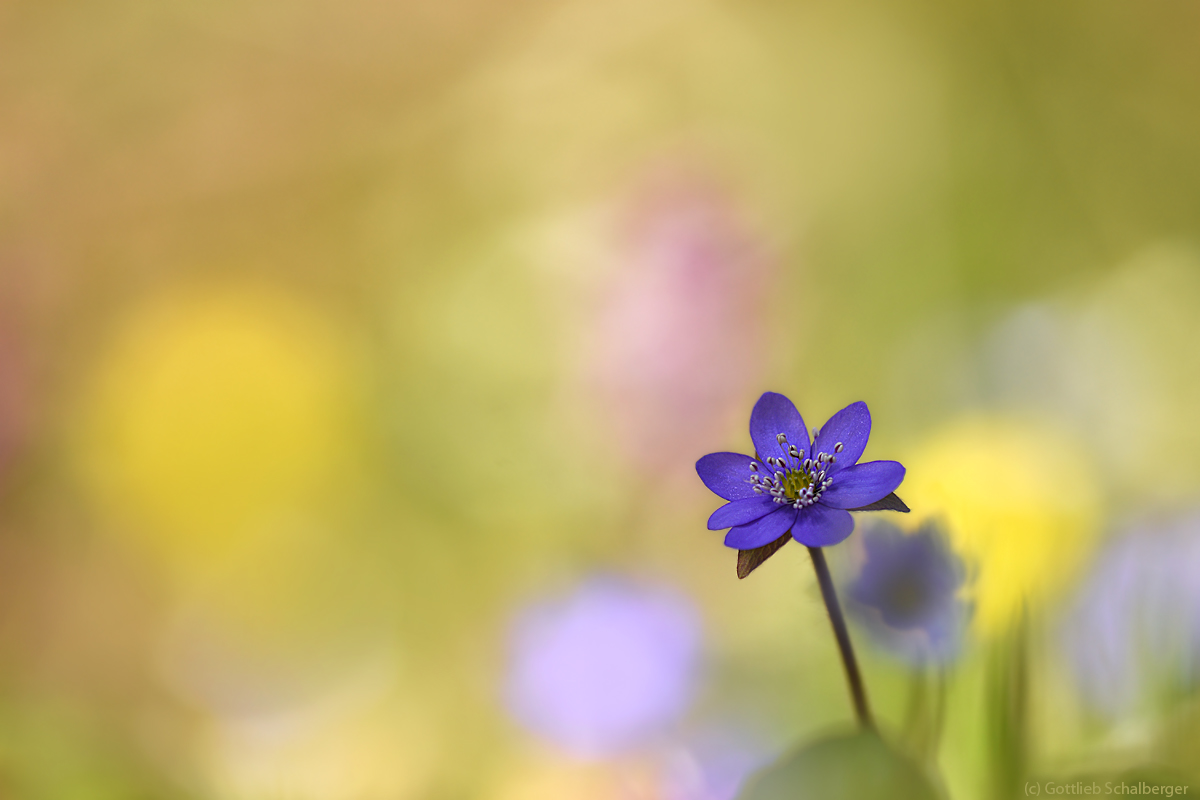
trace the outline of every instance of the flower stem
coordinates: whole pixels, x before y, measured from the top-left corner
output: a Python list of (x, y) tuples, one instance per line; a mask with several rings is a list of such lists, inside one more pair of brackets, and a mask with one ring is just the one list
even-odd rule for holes
[(827, 610), (839, 648), (858, 720), (863, 728), (874, 729), (874, 723), (867, 700), (865, 688), (857, 663), (850, 639), (848, 629), (835, 590), (831, 575), (821, 547), (808, 547)]
[(991, 728), (992, 742), (990, 748), (993, 760), (994, 797), (1010, 798), (1017, 795), (1025, 774), (1027, 755), (1030, 747), (1027, 720), (1029, 684), (1028, 667), (1029, 623), (1026, 612), (1022, 609), (1008, 638), (996, 644), (990, 666), (990, 700), (994, 722)]
[(947, 687), (946, 669), (940, 664), (932, 666), (922, 660), (912, 667), (909, 700), (904, 727), (904, 738), (911, 752), (925, 762), (935, 761), (944, 723)]

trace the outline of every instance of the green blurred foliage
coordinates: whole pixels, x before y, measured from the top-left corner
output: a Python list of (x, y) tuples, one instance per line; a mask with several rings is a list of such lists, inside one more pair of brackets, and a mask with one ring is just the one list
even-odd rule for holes
[(888, 745), (875, 732), (859, 732), (820, 740), (805, 747), (752, 777), (746, 788), (739, 796), (740, 800), (805, 800), (811, 798), (874, 800), (935, 800), (944, 796), (917, 765)]

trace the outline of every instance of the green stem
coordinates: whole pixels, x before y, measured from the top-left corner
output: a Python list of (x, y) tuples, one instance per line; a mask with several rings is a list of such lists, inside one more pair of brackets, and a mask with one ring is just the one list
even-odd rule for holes
[(905, 715), (904, 732), (904, 739), (909, 742), (915, 751), (919, 752), (923, 751), (923, 741), (928, 723), (928, 678), (925, 661), (918, 661), (912, 668), (907, 711)]
[(905, 716), (904, 739), (909, 745), (911, 751), (923, 761), (932, 763), (936, 760), (945, 716), (947, 684), (946, 669), (941, 665), (930, 665), (922, 661), (914, 665), (912, 669), (908, 708)]
[(857, 718), (861, 726), (868, 729), (874, 729), (874, 723), (867, 700), (865, 688), (858, 666), (850, 639), (848, 629), (835, 590), (831, 575), (822, 550), (818, 547), (808, 547), (826, 607), (840, 651)]
[(993, 796), (998, 800), (1008, 800), (1017, 795), (1025, 774), (1029, 744), (1027, 720), (1028, 704), (1028, 621), (1023, 611), (1007, 639), (997, 643), (990, 664), (991, 701), (994, 723), (992, 727), (993, 779)]

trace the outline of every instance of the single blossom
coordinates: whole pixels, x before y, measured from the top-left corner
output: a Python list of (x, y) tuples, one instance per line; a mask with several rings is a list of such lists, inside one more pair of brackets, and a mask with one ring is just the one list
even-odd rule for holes
[[(724, 540), (726, 546), (740, 550), (739, 577), (743, 577), (791, 538), (809, 547), (831, 546), (845, 540), (855, 528), (849, 510), (909, 510), (893, 493), (905, 476), (905, 468), (895, 460), (858, 463), (870, 435), (871, 419), (866, 403), (856, 402), (836, 413), (810, 440), (805, 423), (792, 402), (782, 394), (767, 392), (756, 402), (750, 417), (750, 434), (756, 451), (754, 456), (725, 452), (707, 454), (695, 464), (700, 478), (709, 489), (729, 502), (715, 511), (708, 520), (709, 530), (730, 529)], [(760, 551), (757, 557), (745, 556), (753, 551)]]
[(865, 530), (861, 539), (865, 555), (861, 568), (846, 590), (850, 609), (880, 645), (898, 655), (915, 662), (943, 662), (953, 657), (959, 651), (970, 609), (960, 596), (966, 573), (964, 564), (950, 547), (945, 533), (934, 523), (926, 523), (914, 533), (907, 534), (894, 525), (880, 524)]

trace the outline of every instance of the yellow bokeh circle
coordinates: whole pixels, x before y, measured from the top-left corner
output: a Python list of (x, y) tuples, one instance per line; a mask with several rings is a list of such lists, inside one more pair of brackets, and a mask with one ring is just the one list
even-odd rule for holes
[(1051, 428), (1034, 423), (1000, 418), (976, 417), (955, 422), (933, 435), (906, 463), (908, 470), (901, 494), (914, 512), (912, 523), (935, 517), (946, 524), (952, 543), (967, 563), (970, 575), (966, 592), (973, 605), (976, 630), (985, 635), (1003, 632), (1029, 604), (1043, 603), (1068, 583), (1089, 551), (1100, 520), (1100, 498), (1090, 465), (1068, 438)]
[(355, 356), (345, 337), (320, 312), (281, 292), (259, 285), (186, 292), (162, 299), (132, 313), (99, 359), (93, 379), (83, 394), (78, 458), (85, 483), (105, 513), (125, 527), (189, 547), (219, 545), (274, 517), (308, 509), (336, 489), (353, 437), (356, 402)]

